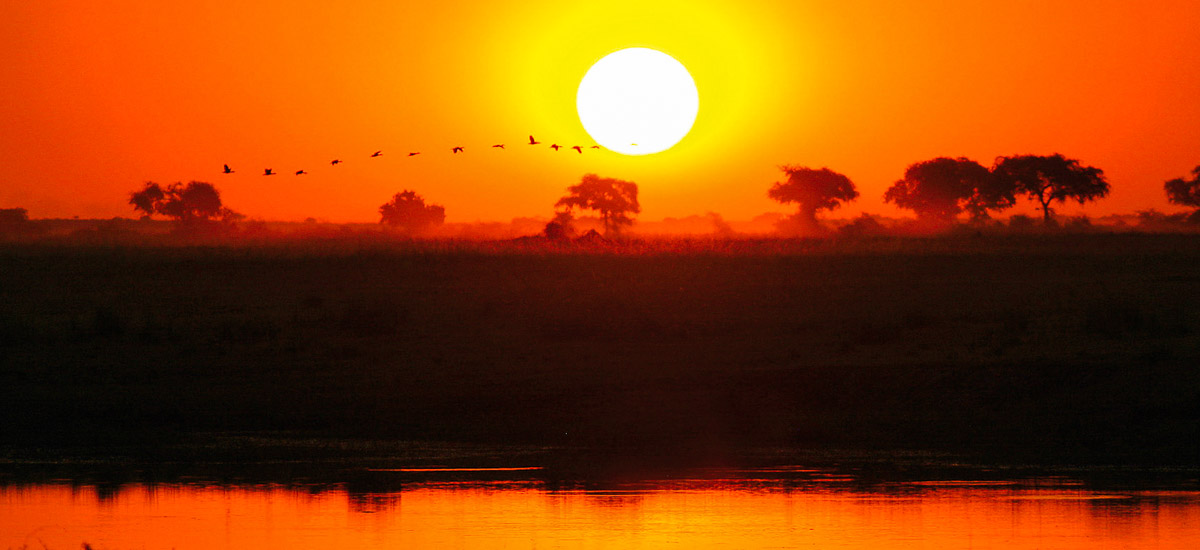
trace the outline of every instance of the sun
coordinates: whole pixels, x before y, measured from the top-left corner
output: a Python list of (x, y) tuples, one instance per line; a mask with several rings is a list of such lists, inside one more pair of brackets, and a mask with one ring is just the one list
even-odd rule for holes
[(581, 123), (589, 135), (599, 144), (611, 150), (628, 155), (646, 155), (670, 149), (687, 135), (695, 122), (699, 106), (699, 95), (694, 80), (682, 63), (664, 52), (646, 48), (629, 48), (614, 52), (597, 61), (587, 72), (580, 83), (577, 94), (577, 108)]

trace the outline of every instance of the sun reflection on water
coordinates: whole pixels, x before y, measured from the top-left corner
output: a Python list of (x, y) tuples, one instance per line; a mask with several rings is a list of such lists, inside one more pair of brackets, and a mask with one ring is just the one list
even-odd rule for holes
[(966, 547), (983, 548), (1074, 548), (1086, 546), (1186, 548), (1200, 541), (1200, 493), (1189, 491), (1096, 491), (1069, 481), (951, 480), (883, 483), (864, 488), (818, 471), (804, 472), (813, 482), (789, 485), (768, 480), (769, 470), (742, 471), (736, 479), (691, 478), (639, 483), (560, 483), (537, 480), (409, 480), (402, 484), (347, 484), (309, 487), (273, 484), (235, 486), (193, 483), (105, 486), (46, 483), (0, 487), (0, 547), (79, 548), (84, 541), (96, 548), (246, 548), (285, 547), (428, 548), (598, 547), (683, 548), (825, 547), (848, 548)]

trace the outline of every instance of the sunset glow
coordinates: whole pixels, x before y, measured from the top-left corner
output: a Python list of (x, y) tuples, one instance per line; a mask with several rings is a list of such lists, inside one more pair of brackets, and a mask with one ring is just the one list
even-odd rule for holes
[(867, 0), (341, 1), (279, 0), (12, 0), (0, 3), (0, 488), (0, 549), (219, 548), (1200, 548), (1200, 313), (1188, 299), (1200, 291), (1200, 0)]
[[(124, 0), (102, 3), (55, 0), (34, 3), (8, 2), (0, 10), (0, 58), (7, 70), (0, 94), (0, 158), (5, 168), (0, 189), (0, 207), (26, 207), (32, 217), (132, 217), (122, 197), (144, 181), (213, 181), (228, 206), (255, 219), (377, 222), (376, 207), (406, 186), (445, 206), (448, 223), (547, 215), (564, 187), (589, 172), (638, 182), (645, 221), (715, 211), (734, 221), (784, 209), (764, 195), (782, 163), (827, 166), (853, 179), (862, 196), (838, 215), (903, 213), (881, 197), (909, 164), (939, 155), (967, 156), (988, 165), (998, 155), (1062, 153), (1104, 169), (1114, 186), (1111, 197), (1084, 209), (1068, 204), (1063, 213), (1103, 214), (1169, 207), (1160, 186), (1200, 164), (1200, 53), (1189, 39), (1200, 24), (1200, 12), (1190, 0), (1135, 4), (1115, 1), (912, 3), (882, 8), (877, 2), (815, 3), (771, 0), (751, 3), (618, 0), (601, 4), (535, 1), (452, 4), (355, 1), (331, 5), (221, 0), (183, 5)], [(687, 66), (703, 100), (689, 137), (661, 154), (632, 156), (597, 150), (553, 152), (549, 144), (588, 146), (595, 143), (579, 119), (576, 102), (580, 81), (592, 65), (611, 52), (634, 47), (664, 51)], [(520, 147), (531, 133), (545, 146)], [(263, 179), (265, 167), (281, 175)], [(1014, 212), (1033, 210), (1023, 201)]]

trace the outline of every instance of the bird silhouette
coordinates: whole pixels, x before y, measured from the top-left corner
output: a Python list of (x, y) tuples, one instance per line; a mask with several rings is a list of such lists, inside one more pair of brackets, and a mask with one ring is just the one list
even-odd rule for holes
[(372, 158), (381, 156), (382, 155), (382, 151), (375, 151), (371, 156)]
[(304, 170), (299, 170), (295, 172), (295, 175), (304, 175), (308, 173)]
[(590, 147), (593, 149), (598, 149), (602, 148), (598, 145), (594, 145)]
[(558, 151), (562, 146), (561, 146), (557, 144), (552, 144), (550, 147), (556, 151)]
[(223, 173), (225, 174), (229, 174), (234, 173), (234, 172), (227, 163), (226, 165), (223, 165)]
[(420, 152), (409, 152), (408, 155), (410, 157), (415, 156), (421, 154)]
[(575, 150), (579, 153), (582, 154), (582, 147), (580, 146), (572, 146), (574, 147), (570, 147)]
[(330, 164), (333, 166), (335, 166), (343, 162), (338, 159), (333, 159)]
[(464, 152), (464, 148), (462, 147), (453, 147), (452, 150), (452, 154), (456, 154), (460, 152)]
[(496, 144), (491, 146), (494, 148), (498, 148), (503, 149), (505, 148), (504, 144)]
[(535, 140), (534, 136), (530, 135), (529, 138), (529, 145), (536, 145), (542, 143), (540, 142)]
[(275, 175), (275, 173), (272, 169), (268, 168), (264, 169), (264, 176), (268, 176)]

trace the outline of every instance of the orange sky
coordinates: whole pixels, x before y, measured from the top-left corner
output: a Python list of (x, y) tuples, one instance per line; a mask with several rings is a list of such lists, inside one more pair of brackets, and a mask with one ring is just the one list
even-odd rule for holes
[[(732, 220), (783, 209), (764, 195), (782, 163), (827, 166), (854, 179), (863, 197), (840, 213), (899, 213), (880, 197), (909, 163), (937, 156), (969, 156), (989, 166), (995, 155), (1061, 152), (1106, 170), (1115, 191), (1108, 199), (1085, 209), (1090, 215), (1169, 207), (1161, 185), (1200, 163), (1200, 6), (1193, 0), (909, 1), (772, 1), (438, 2), (270, 0), (198, 0), (193, 2), (44, 0), (0, 4), (0, 207), (25, 206), (33, 217), (134, 216), (124, 198), (143, 181), (203, 180), (218, 184), (227, 205), (254, 218), (378, 221), (377, 207), (404, 187), (446, 206), (448, 221), (505, 220), (519, 216), (547, 216), (563, 190), (588, 171), (638, 182), (645, 220), (715, 211)], [(700, 94), (700, 113), (692, 133), (671, 151), (640, 158), (590, 150), (586, 155), (520, 145), (531, 132), (547, 142), (591, 144), (575, 113), (575, 87), (592, 62), (615, 50), (635, 45), (659, 49), (676, 57), (694, 74)], [(269, 178), (259, 175), (266, 166), (286, 174)], [(467, 146), (467, 155), (449, 155), (454, 145)], [(221, 176), (223, 162), (239, 172)], [(367, 159), (378, 148), (385, 157)]]

